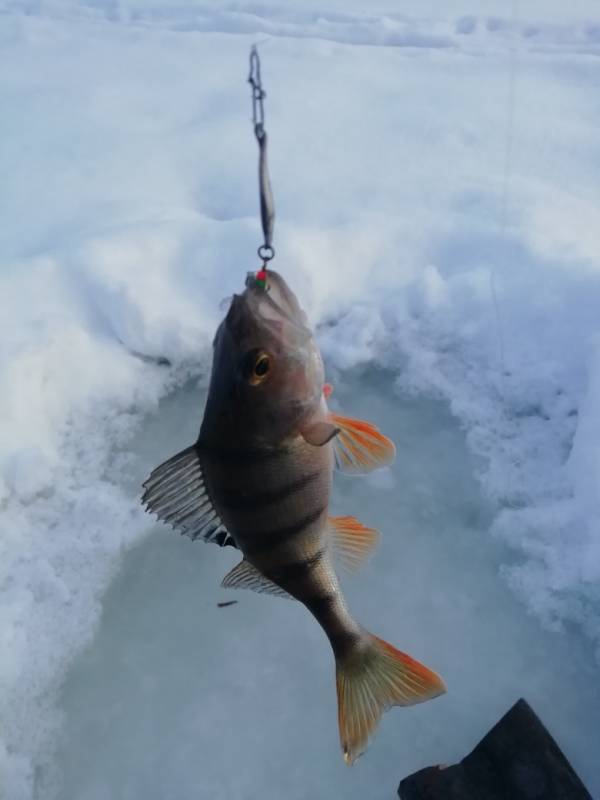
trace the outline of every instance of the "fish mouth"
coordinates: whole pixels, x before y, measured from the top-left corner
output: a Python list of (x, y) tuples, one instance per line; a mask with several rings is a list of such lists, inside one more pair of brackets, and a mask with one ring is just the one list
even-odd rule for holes
[(268, 269), (266, 283), (263, 287), (249, 277), (245, 291), (240, 295), (234, 295), (226, 320), (229, 328), (237, 330), (238, 335), (243, 328), (248, 331), (262, 329), (279, 337), (301, 344), (312, 338), (312, 332), (308, 325), (308, 320), (296, 297), (282, 277), (275, 272)]

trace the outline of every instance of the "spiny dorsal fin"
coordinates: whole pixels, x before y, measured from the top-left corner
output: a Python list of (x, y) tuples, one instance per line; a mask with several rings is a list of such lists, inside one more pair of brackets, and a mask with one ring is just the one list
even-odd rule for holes
[(373, 425), (367, 422), (331, 413), (330, 418), (333, 426), (338, 427), (339, 433), (333, 442), (337, 469), (349, 474), (367, 473), (376, 469), (390, 465), (395, 460), (395, 445)]
[(293, 599), (287, 592), (264, 576), (251, 564), (245, 558), (226, 574), (222, 581), (221, 586), (227, 588), (249, 589), (260, 593), (264, 593)]
[(379, 540), (379, 532), (375, 529), (366, 527), (355, 518), (351, 516), (328, 517), (328, 531), (333, 552), (347, 569), (354, 571), (364, 563), (372, 553)]
[(166, 461), (154, 470), (143, 485), (145, 489), (142, 500), (147, 510), (156, 514), (159, 519), (193, 540), (200, 538), (208, 542), (213, 542), (223, 546), (237, 546), (213, 506), (205, 485), (201, 464), (196, 445), (187, 448)]

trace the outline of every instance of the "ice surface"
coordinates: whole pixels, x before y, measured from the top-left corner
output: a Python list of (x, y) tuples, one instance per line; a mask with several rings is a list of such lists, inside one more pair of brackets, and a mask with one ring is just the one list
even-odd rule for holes
[[(93, 643), (70, 673), (60, 703), (66, 715), (59, 762), (64, 772), (61, 800), (106, 800), (117, 797), (176, 800), (241, 797), (290, 798), (392, 798), (400, 778), (426, 764), (459, 760), (519, 695), (525, 695), (546, 722), (593, 792), (600, 792), (596, 735), (600, 724), (600, 693), (594, 659), (573, 633), (557, 637), (526, 616), (498, 575), (497, 564), (506, 557), (503, 545), (486, 535), (493, 513), (473, 477), (474, 464), (456, 422), (441, 402), (400, 396), (393, 390), (393, 376), (374, 371), (337, 378), (334, 396), (343, 411), (376, 421), (398, 443), (399, 458), (393, 467), (368, 479), (338, 476), (333, 506), (335, 513), (351, 513), (383, 533), (378, 552), (363, 571), (343, 581), (352, 611), (363, 624), (441, 672), (448, 684), (448, 695), (419, 707), (389, 711), (370, 750), (350, 769), (343, 764), (338, 741), (333, 660), (327, 640), (305, 608), (291, 601), (218, 588), (223, 575), (240, 559), (237, 552), (187, 540), (163, 525), (126, 556), (119, 575), (106, 596), (101, 627)], [(132, 489), (154, 464), (189, 443), (197, 433), (203, 393), (193, 384), (166, 401), (141, 430), (134, 449), (141, 454), (131, 466)], [(218, 601), (237, 599), (238, 605), (218, 609)]]
[[(332, 372), (375, 360), (393, 372), (399, 389), (419, 406), (435, 397), (450, 411), (463, 430), (489, 518), (478, 527), (480, 546), (516, 596), (505, 622), (539, 643), (540, 664), (554, 648), (600, 646), (600, 437), (600, 216), (597, 94), (600, 46), (596, 2), (477, 3), (427, 2), (356, 4), (350, 0), (310, 0), (295, 4), (259, 3), (28, 0), (0, 5), (0, 174), (0, 504), (0, 797), (12, 800), (50, 799), (52, 748), (62, 726), (56, 694), (72, 661), (94, 638), (106, 590), (131, 546), (138, 558), (154, 552), (154, 538), (130, 486), (127, 442), (168, 390), (206, 369), (220, 302), (239, 288), (257, 245), (256, 144), (250, 131), (248, 86), (244, 82), (250, 43), (261, 40), (276, 209), (277, 264), (307, 305)], [(571, 756), (585, 765), (593, 738), (585, 719)], [(400, 645), (420, 649), (394, 636), (396, 621), (379, 606), (375, 619)], [(563, 688), (555, 702), (559, 709), (578, 696)], [(462, 709), (487, 708), (485, 690)], [(456, 578), (461, 585), (472, 577), (461, 560)], [(380, 747), (397, 746), (397, 737), (382, 736)], [(382, 493), (394, 476), (377, 476)], [(537, 631), (540, 622), (556, 631), (550, 637)], [(365, 483), (370, 503), (377, 486)], [(218, 614), (243, 613), (237, 605)], [(328, 706), (322, 726), (332, 724)]]

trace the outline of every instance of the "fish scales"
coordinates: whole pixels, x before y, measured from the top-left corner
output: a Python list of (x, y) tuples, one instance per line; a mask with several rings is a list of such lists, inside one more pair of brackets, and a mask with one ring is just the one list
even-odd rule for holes
[[(326, 525), (331, 482), (333, 455), (330, 448), (315, 448), (300, 438), (284, 448), (271, 452), (268, 457), (262, 454), (254, 460), (245, 457), (236, 462), (227, 456), (225, 468), (222, 458), (207, 457), (204, 470), (210, 491), (225, 523), (245, 557), (264, 575), (306, 606), (320, 623), (337, 653), (354, 644), (360, 635), (360, 629), (348, 612), (330, 557)], [(264, 489), (265, 485), (271, 487), (267, 493)]]
[(331, 413), (326, 404), (333, 388), (324, 382), (324, 367), (306, 317), (295, 296), (281, 276), (268, 269), (266, 282), (249, 280), (242, 295), (234, 295), (227, 314), (216, 333), (210, 386), (198, 442), (157, 467), (145, 483), (144, 499), (149, 510), (190, 537), (237, 547), (245, 558), (224, 577), (223, 586), (290, 596), (302, 602), (324, 629), (335, 655), (340, 740), (344, 758), (349, 765), (364, 751), (382, 713), (391, 706), (418, 703), (444, 693), (445, 687), (439, 675), (359, 626), (348, 609), (334, 567), (334, 556), (354, 568), (364, 560), (377, 541), (377, 532), (352, 517), (329, 517), (333, 467), (354, 475), (392, 463), (396, 448), (373, 424)]
[(331, 487), (332, 453), (325, 447), (315, 454), (315, 449), (299, 437), (285, 447), (272, 450), (268, 457), (263, 452), (256, 458), (235, 460), (208, 453), (203, 456), (203, 468), (209, 492), (220, 515), (241, 551), (260, 572), (298, 599), (319, 597), (339, 589), (332, 582), (336, 575), (328, 566), (310, 562), (321, 552), (325, 557), (327, 548), (326, 525)]
[(299, 438), (284, 447), (271, 449), (268, 456), (262, 455), (256, 458), (236, 462), (222, 459), (220, 455), (208, 450), (201, 455), (205, 480), (210, 494), (232, 535), (241, 543), (246, 537), (258, 536), (267, 530), (287, 526), (309, 512), (328, 505), (331, 488), (331, 458), (329, 453), (318, 453), (315, 459), (305, 442)]

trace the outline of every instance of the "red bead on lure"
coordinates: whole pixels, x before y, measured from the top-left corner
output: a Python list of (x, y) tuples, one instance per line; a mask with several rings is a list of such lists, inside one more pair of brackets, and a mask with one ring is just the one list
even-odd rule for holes
[(267, 276), (267, 272), (264, 268), (256, 272), (255, 279), (256, 285), (262, 288), (266, 287)]

